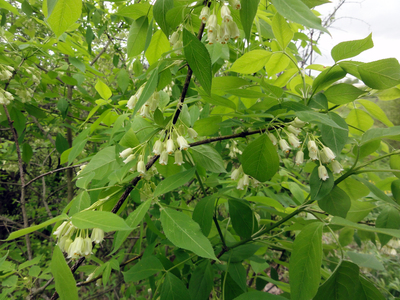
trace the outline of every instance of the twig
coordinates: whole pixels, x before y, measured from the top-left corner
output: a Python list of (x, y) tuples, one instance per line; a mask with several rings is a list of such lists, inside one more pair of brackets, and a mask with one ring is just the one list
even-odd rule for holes
[(49, 133), (45, 131), (43, 127), (36, 118), (37, 117), (35, 117), (31, 115), (31, 119), (32, 118), (34, 122), (42, 132), (48, 139), (51, 142), (54, 147), (56, 147), (55, 141), (54, 140)]
[(55, 173), (61, 171), (69, 169), (71, 169), (82, 166), (84, 164), (80, 164), (78, 165), (70, 166), (50, 171), (46, 173), (42, 174), (31, 180), (27, 183), (26, 182), (25, 187), (29, 186), (30, 184), (39, 179), (42, 177)]

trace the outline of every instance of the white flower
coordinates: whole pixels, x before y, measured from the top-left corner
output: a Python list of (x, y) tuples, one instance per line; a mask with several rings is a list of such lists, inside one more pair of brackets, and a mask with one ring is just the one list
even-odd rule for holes
[(126, 107), (128, 107), (128, 109), (134, 109), (138, 99), (136, 96), (137, 95), (132, 95), (128, 101)]
[(232, 22), (229, 22), (229, 26), (230, 36), (232, 39), (236, 39), (240, 37), (240, 33), (239, 29), (237, 25), (234, 21), (230, 21)]
[(192, 128), (188, 128), (187, 132), (190, 138), (196, 139), (198, 137), (198, 133)]
[(244, 177), (240, 178), (242, 179), (239, 179), (237, 186), (237, 189), (240, 190), (244, 190)]
[(208, 31), (208, 33), (213, 32), (215, 32), (217, 29), (217, 16), (214, 14), (212, 14), (208, 19), (205, 27)]
[(67, 224), (70, 222), (65, 221), (56, 229), (58, 230), (54, 231), (53, 235), (56, 235), (58, 239), (59, 238), (62, 236), (63, 236), (67, 229)]
[(178, 144), (180, 148), (180, 150), (187, 150), (190, 146), (187, 142), (185, 138), (181, 136), (178, 136), (177, 141)]
[(15, 69), (11, 66), (6, 66), (6, 68), (10, 71), (14, 71)]
[(10, 71), (6, 70), (4, 70), (3, 73), (3, 77), (4, 79), (2, 80), (7, 80), (11, 78), (12, 77), (12, 73)]
[(93, 279), (95, 272), (93, 272), (89, 274), (86, 280), (86, 282), (91, 281)]
[(318, 153), (319, 151), (317, 146), (315, 142), (316, 141), (310, 141), (308, 142), (308, 146), (309, 154), (310, 158), (314, 161), (319, 159), (318, 157)]
[(139, 161), (137, 165), (137, 170), (140, 174), (142, 177), (146, 172), (146, 168), (145, 164), (143, 160), (139, 160)]
[(331, 164), (333, 171), (334, 174), (338, 174), (342, 172), (343, 171), (344, 171), (343, 167), (342, 166), (337, 160), (333, 160), (331, 163)]
[(308, 122), (303, 122), (303, 121), (296, 117), (291, 123), (294, 127), (299, 128), (304, 127), (307, 123)]
[(230, 32), (229, 27), (227, 23), (222, 23), (221, 28), (220, 26), (220, 31), (221, 41), (220, 39), (221, 44), (225, 44), (228, 40), (229, 41), (231, 33), (230, 35)]
[(82, 251), (84, 246), (84, 239), (81, 237), (76, 237), (69, 247), (68, 252), (68, 258), (72, 258), (74, 259), (78, 258), (82, 255)]
[(240, 173), (240, 169), (235, 169), (231, 174), (231, 179), (236, 181), (239, 177), (241, 172)]
[(177, 55), (181, 55), (182, 53), (183, 42), (180, 39), (178, 42), (177, 41), (173, 47), (173, 50), (175, 50), (175, 52)]
[(168, 161), (168, 154), (166, 150), (164, 150), (163, 152), (162, 150), (162, 154), (161, 152), (159, 163), (162, 165), (167, 165)]
[(282, 151), (287, 154), (288, 152), (289, 154), (290, 149), (291, 149), (289, 145), (286, 140), (282, 139), (279, 140), (279, 145)]
[(211, 31), (213, 32), (209, 32), (207, 38), (208, 42), (210, 45), (216, 43), (217, 41), (217, 32), (215, 31)]
[(330, 161), (326, 155), (323, 151), (319, 151), (319, 155), (320, 161), (324, 164), (328, 164)]
[(65, 236), (67, 237), (64, 243), (62, 251), (67, 252), (68, 252), (68, 250), (73, 241), (70, 236)]
[(221, 17), (223, 21), (223, 22), (230, 23), (228, 22), (232, 21), (231, 13), (229, 9), (226, 5), (223, 5), (221, 9)]
[(168, 154), (172, 154), (174, 152), (175, 148), (174, 143), (172, 139), (168, 139), (166, 143), (166, 151)]
[(11, 101), (12, 100), (14, 99), (13, 95), (10, 93), (6, 91), (4, 91), (4, 94), (7, 99)]
[(327, 168), (326, 170), (325, 166), (321, 165), (318, 168), (318, 174), (320, 179), (324, 181), (328, 179), (329, 177), (327, 172)]
[(245, 174), (244, 173), (243, 180), (243, 185), (245, 186), (249, 186), (249, 176)]
[(336, 157), (332, 150), (328, 147), (323, 147), (322, 152), (325, 154), (328, 161), (329, 162), (333, 161), (335, 158)]
[(303, 164), (304, 160), (304, 152), (300, 150), (296, 153), (296, 155), (295, 162), (297, 166), (301, 166), (299, 165)]
[(173, 33), (170, 38), (170, 42), (171, 46), (175, 45), (178, 42), (179, 38), (179, 31), (178, 33), (177, 31)]
[(104, 239), (104, 232), (103, 230), (98, 228), (94, 228), (91, 235), (91, 241), (96, 243), (97, 244), (101, 243)]
[(204, 6), (202, 10), (200, 15), (199, 18), (200, 19), (203, 21), (201, 22), (205, 24), (210, 16), (210, 10), (208, 6)]
[(239, 0), (229, 0), (230, 5), (235, 9), (238, 10), (242, 9), (241, 8), (241, 4)]
[(269, 132), (268, 135), (268, 136), (271, 141), (273, 145), (277, 145), (278, 141), (274, 134), (273, 134)]
[(133, 160), (135, 157), (135, 155), (134, 154), (130, 154), (123, 162), (126, 164)]
[(151, 97), (148, 104), (149, 108), (150, 111), (154, 112), (158, 106), (159, 102), (159, 94), (158, 92), (154, 92)]
[(290, 132), (296, 135), (296, 136), (300, 134), (301, 133), (301, 129), (295, 127), (291, 125), (288, 125), (286, 129)]
[(301, 143), (299, 139), (292, 133), (289, 133), (288, 136), (289, 143), (295, 148), (296, 148), (300, 147)]
[(161, 140), (157, 140), (154, 145), (153, 148), (153, 153), (156, 155), (160, 155), (163, 150), (163, 142), (162, 144)]
[(120, 152), (119, 156), (124, 159), (126, 158), (133, 153), (133, 148), (128, 148), (126, 149), (121, 152)]
[(183, 158), (182, 152), (180, 150), (176, 150), (178, 151), (175, 151), (175, 163), (173, 164), (176, 164), (180, 166), (184, 163)]
[(140, 115), (144, 118), (149, 117), (150, 115), (150, 111), (149, 106), (143, 105), (140, 110)]
[(92, 254), (92, 243), (91, 238), (87, 237), (84, 240), (84, 245), (82, 253), (85, 256), (87, 256)]

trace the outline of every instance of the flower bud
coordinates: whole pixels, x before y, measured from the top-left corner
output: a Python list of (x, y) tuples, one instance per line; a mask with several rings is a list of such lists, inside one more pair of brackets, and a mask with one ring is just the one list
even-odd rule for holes
[(308, 146), (309, 154), (310, 158), (314, 161), (319, 159), (318, 157), (318, 153), (319, 151), (317, 146), (315, 142), (316, 141), (310, 141), (308, 142)]
[(128, 101), (126, 107), (128, 107), (128, 109), (134, 109), (138, 99), (135, 95), (132, 95)]
[(291, 125), (288, 125), (286, 129), (290, 132), (296, 135), (296, 136), (300, 134), (301, 133), (301, 129), (295, 127)]
[(244, 173), (243, 180), (243, 185), (245, 186), (249, 186), (249, 176), (245, 174)]
[(277, 145), (278, 141), (274, 134), (273, 134), (269, 132), (268, 135), (268, 136), (271, 141), (273, 145)]
[(192, 128), (188, 128), (188, 129), (187, 131), (190, 138), (195, 139), (198, 137), (198, 133)]
[(137, 170), (140, 174), (142, 177), (146, 172), (146, 168), (145, 164), (143, 160), (140, 160), (137, 165)]
[(343, 167), (342, 166), (337, 160), (333, 160), (331, 163), (331, 164), (333, 171), (334, 174), (338, 174), (342, 172), (343, 171), (344, 171)]
[(133, 160), (135, 157), (135, 155), (134, 154), (130, 154), (123, 162), (126, 164)]
[(165, 149), (163, 152), (162, 150), (162, 154), (161, 152), (159, 163), (162, 165), (167, 165), (168, 163), (168, 153)]
[(303, 127), (308, 123), (304, 122), (297, 117), (291, 122), (291, 123), (294, 127), (299, 128)]
[(180, 148), (180, 150), (187, 150), (190, 146), (187, 142), (185, 138), (181, 136), (178, 136), (177, 141), (178, 144)]
[(322, 151), (325, 155), (328, 161), (329, 162), (333, 161), (335, 158), (336, 157), (332, 150), (328, 147), (323, 147)]
[(325, 167), (326, 166), (320, 165), (318, 168), (318, 174), (320, 179), (324, 181), (325, 181), (329, 178), (327, 170)]
[(229, 26), (230, 36), (232, 39), (236, 39), (240, 37), (240, 33), (239, 29), (237, 25), (234, 21), (230, 21), (232, 22), (229, 22)]
[(300, 150), (296, 153), (296, 155), (295, 162), (297, 166), (301, 166), (299, 165), (303, 164), (304, 160), (304, 152)]
[(279, 140), (279, 145), (281, 149), (285, 154), (289, 153), (290, 149), (291, 149), (289, 145), (286, 140), (282, 139)]
[(104, 232), (103, 230), (98, 228), (94, 228), (92, 232), (91, 239), (91, 241), (96, 243), (97, 244), (101, 243), (104, 239)]
[(244, 190), (244, 177), (240, 178), (242, 179), (239, 179), (237, 186), (237, 189), (240, 190)]
[(133, 153), (133, 148), (128, 148), (126, 149), (121, 152), (120, 152), (119, 156), (124, 159), (126, 158)]
[(292, 133), (290, 133), (288, 134), (288, 138), (290, 145), (291, 145), (295, 148), (299, 148), (301, 144), (301, 143), (297, 137)]
[(231, 13), (229, 9), (226, 5), (223, 5), (221, 9), (221, 17), (223, 21), (224, 22), (228, 23), (233, 20), (231, 16)]
[(235, 181), (239, 178), (240, 174), (240, 169), (235, 169), (231, 174), (231, 179)]
[(208, 18), (205, 28), (208, 30), (208, 33), (212, 32), (216, 32), (217, 28), (217, 16), (213, 14)]
[(173, 164), (176, 164), (180, 166), (184, 163), (183, 158), (182, 152), (180, 150), (176, 150), (178, 151), (175, 151), (175, 163)]
[(154, 145), (153, 148), (153, 153), (156, 155), (160, 155), (163, 150), (163, 142), (162, 144), (161, 140), (157, 140)]
[(174, 45), (178, 42), (179, 38), (179, 34), (176, 30), (175, 32), (173, 32), (170, 38), (170, 43), (172, 47)]
[(172, 139), (168, 139), (166, 143), (166, 151), (168, 154), (172, 154), (174, 152), (175, 148), (174, 143)]

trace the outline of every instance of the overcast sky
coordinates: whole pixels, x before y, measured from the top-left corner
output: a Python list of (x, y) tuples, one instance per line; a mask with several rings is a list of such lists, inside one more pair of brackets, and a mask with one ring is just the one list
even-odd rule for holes
[[(348, 0), (338, 11), (336, 15), (336, 20), (329, 29), (331, 36), (325, 33), (322, 37), (318, 45), (323, 56), (318, 56), (314, 63), (326, 65), (332, 65), (333, 61), (330, 55), (332, 47), (343, 41), (362, 39), (366, 37), (372, 32), (372, 38), (374, 43), (374, 47), (362, 53), (358, 56), (352, 59), (357, 61), (368, 62), (385, 58), (395, 57), (400, 61), (400, 0)], [(332, 3), (321, 5), (316, 8), (324, 17), (333, 11), (339, 0), (331, 0)]]

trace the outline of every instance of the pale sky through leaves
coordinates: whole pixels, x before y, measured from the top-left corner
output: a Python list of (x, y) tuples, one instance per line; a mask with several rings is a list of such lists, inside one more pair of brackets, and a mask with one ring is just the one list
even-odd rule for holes
[[(399, 15), (400, 9), (400, 0), (383, 0), (379, 1), (373, 0), (349, 0), (337, 11), (336, 20), (329, 29), (332, 36), (324, 33), (318, 45), (321, 51), (322, 56), (317, 55), (314, 63), (326, 65), (332, 65), (334, 62), (330, 55), (332, 47), (343, 41), (362, 39), (366, 37), (372, 32), (372, 37), (374, 44), (373, 48), (362, 53), (358, 56), (350, 59), (358, 61), (367, 62), (392, 57), (397, 58), (400, 62), (400, 19)], [(331, 0), (332, 3), (322, 5), (316, 8), (324, 17), (332, 11), (339, 1), (337, 0)]]

